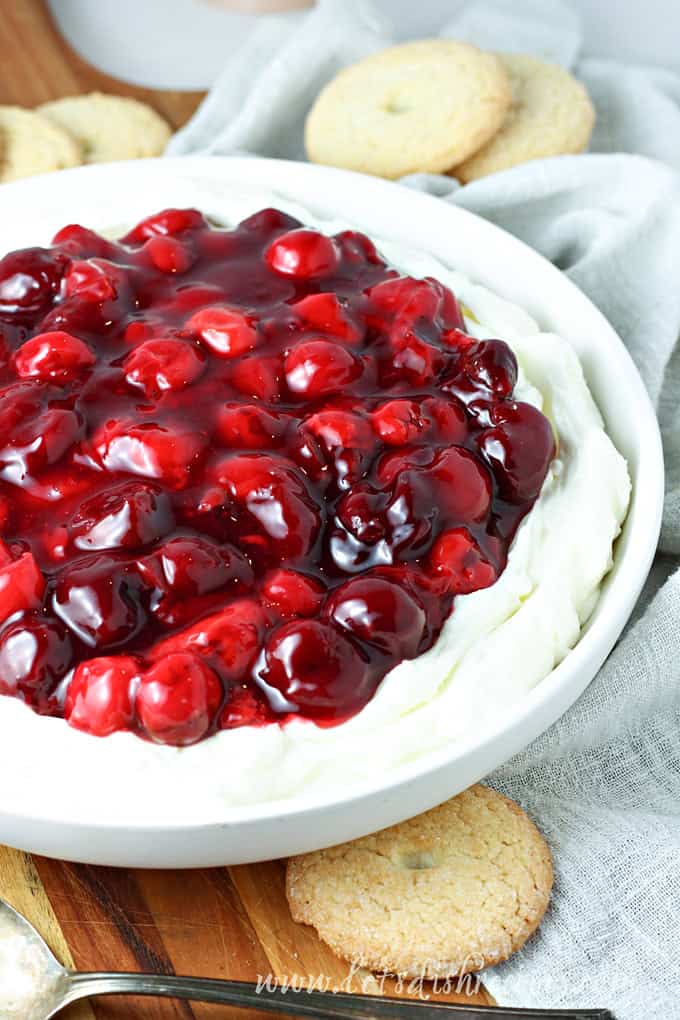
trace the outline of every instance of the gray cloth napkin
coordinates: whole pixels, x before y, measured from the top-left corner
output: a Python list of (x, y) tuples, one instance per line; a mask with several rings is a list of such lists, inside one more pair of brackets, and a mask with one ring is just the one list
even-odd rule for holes
[[(403, 181), (482, 215), (529, 243), (564, 270), (605, 313), (628, 345), (657, 408), (665, 446), (667, 489), (660, 551), (637, 610), (617, 648), (579, 702), (543, 736), (488, 778), (490, 783), (522, 803), (537, 820), (555, 852), (556, 884), (552, 906), (538, 934), (512, 960), (485, 973), (484, 982), (500, 1003), (510, 1006), (565, 1007), (609, 1006), (620, 1020), (680, 1017), (680, 400), (680, 97), (680, 78), (669, 72), (594, 60), (578, 61), (581, 28), (575, 14), (556, 0), (488, 0), (464, 4), (443, 33), (501, 50), (529, 51), (572, 67), (590, 91), (599, 114), (590, 154), (537, 161), (459, 188), (449, 178), (417, 174)], [(294, 19), (265, 19), (244, 49), (230, 61), (196, 118), (170, 142), (169, 153), (246, 151), (268, 156), (303, 158), (302, 131), (305, 115), (318, 90), (339, 67), (389, 43), (391, 28), (367, 1), (323, 0), (311, 14)]]

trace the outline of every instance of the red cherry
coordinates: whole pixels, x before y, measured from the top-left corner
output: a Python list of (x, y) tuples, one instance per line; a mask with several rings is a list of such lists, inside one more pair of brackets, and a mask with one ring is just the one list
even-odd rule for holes
[(154, 599), (153, 611), (162, 618), (168, 606), (180, 600), (194, 598), (229, 586), (232, 590), (251, 588), (253, 583), (253, 572), (247, 560), (236, 548), (225, 545), (218, 545), (197, 536), (184, 536), (169, 540), (138, 563), (143, 579), (163, 597)]
[(285, 459), (259, 454), (238, 454), (221, 461), (214, 469), (215, 480), (225, 489), (228, 496), (243, 509), (240, 521), (240, 544), (247, 547), (253, 556), (259, 554), (267, 561), (279, 562), (283, 558), (298, 558), (308, 553), (316, 539), (320, 526), (319, 508), (312, 500), (299, 473)]
[(512, 402), (497, 404), (492, 408), (489, 416), (492, 427), (479, 434), (478, 442), (481, 450), (492, 469), (503, 498), (515, 503), (533, 500), (538, 496), (550, 464), (555, 454), (555, 441), (550, 422), (538, 409), (529, 404)]
[(71, 726), (97, 736), (106, 736), (116, 731), (130, 729), (133, 719), (131, 688), (141, 671), (137, 660), (129, 655), (90, 659), (80, 663), (76, 669), (67, 691), (64, 706), (64, 716)]
[(466, 375), (474, 382), (489, 390), (498, 398), (504, 398), (511, 395), (516, 384), (518, 371), (517, 361), (514, 354), (506, 342), (498, 340), (487, 340), (478, 343), (463, 360), (463, 365)]
[(13, 252), (0, 259), (0, 317), (16, 318), (21, 321), (33, 319), (45, 313), (57, 298), (62, 278), (69, 261), (63, 254), (36, 247)]
[(147, 218), (138, 223), (122, 240), (124, 244), (141, 244), (150, 238), (158, 236), (173, 236), (191, 230), (197, 230), (206, 227), (206, 221), (203, 215), (195, 209), (178, 209), (170, 208)]
[[(0, 538), (0, 568), (12, 562), (13, 558), (11, 550), (7, 544)], [(9, 516), (9, 506), (4, 500), (2, 504), (3, 519), (3, 525), (6, 524), (6, 521)]]
[(344, 496), (338, 504), (338, 517), (347, 531), (359, 541), (370, 545), (381, 541), (386, 537), (388, 530), (386, 515), (388, 504), (387, 494), (376, 490), (366, 483), (360, 483)]
[(270, 636), (265, 646), (264, 661), (259, 674), (273, 711), (281, 713), (300, 711), (311, 717), (327, 718), (357, 710), (370, 696), (372, 684), (367, 664), (353, 644), (330, 626), (313, 620), (298, 620), (281, 625)]
[(246, 357), (236, 362), (231, 369), (231, 382), (235, 389), (248, 398), (255, 398), (273, 403), (280, 399), (283, 374), (282, 360), (280, 355), (266, 357), (255, 355), (250, 357)]
[(0, 567), (0, 621), (5, 621), (18, 612), (40, 608), (45, 590), (45, 579), (32, 553), (26, 551), (16, 559)]
[(58, 247), (61, 251), (78, 258), (85, 258), (98, 257), (115, 259), (120, 252), (115, 243), (104, 238), (95, 232), (78, 224), (69, 224), (57, 232), (52, 239), (52, 244)]
[(174, 526), (174, 517), (169, 497), (159, 488), (146, 483), (132, 481), (124, 483), (98, 493), (81, 503), (73, 517), (69, 527), (69, 533), (75, 548), (86, 551), (122, 548), (139, 548), (167, 534)]
[(186, 272), (194, 262), (194, 257), (186, 244), (171, 236), (163, 236), (159, 235), (151, 238), (144, 244), (144, 251), (154, 266), (164, 274), (181, 274)]
[(490, 479), (487, 471), (477, 457), (458, 446), (441, 451), (435, 458), (432, 465), (433, 491), (436, 504), (446, 516), (457, 521), (471, 522), (483, 520), (489, 512), (492, 492)]
[(248, 678), (260, 651), (265, 630), (266, 620), (262, 607), (252, 599), (240, 599), (232, 602), (219, 611), (157, 643), (150, 651), (149, 655), (152, 662), (161, 661), (173, 652), (184, 651), (195, 653), (209, 661), (225, 680), (240, 684)]
[(116, 287), (110, 273), (100, 264), (93, 261), (79, 260), (72, 262), (65, 276), (63, 285), (65, 297), (79, 296), (83, 300), (87, 300), (101, 302), (115, 299), (117, 295)]
[(421, 404), (422, 413), (426, 414), (432, 424), (432, 430), (437, 439), (453, 445), (462, 444), (467, 436), (468, 430), (466, 413), (461, 403), (454, 396), (447, 399), (441, 397), (428, 397)]
[(198, 311), (186, 323), (185, 330), (198, 337), (211, 352), (220, 358), (234, 358), (253, 349), (259, 341), (254, 318), (235, 308), (214, 306)]
[(364, 336), (364, 331), (352, 316), (348, 307), (342, 303), (334, 292), (311, 294), (294, 304), (292, 308), (308, 329), (317, 331), (342, 340), (352, 345), (360, 343)]
[(53, 693), (58, 681), (71, 669), (73, 650), (68, 631), (60, 621), (41, 612), (24, 612), (16, 622), (4, 627), (0, 636), (0, 693), (18, 695), (41, 712), (51, 714), (56, 706)]
[(0, 446), (9, 442), (13, 431), (17, 426), (37, 415), (42, 406), (44, 391), (35, 381), (25, 381), (14, 383), (0, 390)]
[(150, 422), (139, 424), (112, 421), (106, 424), (93, 441), (94, 449), (103, 467), (113, 473), (126, 473), (159, 480), (174, 489), (184, 488), (190, 483), (192, 474), (207, 443), (207, 436), (176, 426), (171, 429)]
[(296, 218), (278, 209), (269, 207), (261, 210), (242, 220), (238, 226), (239, 233), (244, 232), (265, 236), (280, 231), (290, 230), (302, 226)]
[(313, 279), (331, 275), (338, 265), (338, 252), (333, 240), (316, 231), (304, 227), (286, 233), (276, 238), (265, 251), (265, 259), (270, 268), (282, 275), (304, 280)]
[(225, 405), (219, 413), (217, 432), (220, 440), (225, 446), (242, 449), (267, 449), (281, 445), (288, 420), (285, 416), (266, 411), (257, 405), (233, 402)]
[(212, 669), (196, 655), (183, 651), (170, 654), (143, 674), (136, 693), (135, 706), (138, 717), (147, 735), (155, 741), (176, 746), (185, 746), (196, 742), (206, 735), (216, 716), (223, 698), (223, 690), (220, 680)]
[(387, 452), (376, 461), (376, 476), (381, 485), (386, 488), (392, 485), (400, 475), (411, 470), (430, 467), (433, 459), (433, 450), (420, 446)]
[(332, 592), (326, 607), (326, 612), (334, 624), (358, 639), (376, 647), (396, 661), (405, 658), (412, 658), (417, 656), (426, 633), (426, 617), (423, 608), (412, 595), (401, 586), (389, 580), (368, 574), (345, 582)]
[(124, 344), (133, 345), (140, 344), (145, 340), (154, 337), (157, 333), (157, 327), (151, 322), (143, 320), (136, 320), (126, 325), (123, 337)]
[(417, 386), (431, 383), (439, 373), (444, 365), (444, 358), (439, 350), (410, 331), (397, 335), (392, 342), (392, 348), (387, 362), (383, 364), (385, 378), (388, 382), (394, 379), (405, 380), (412, 385)]
[(442, 591), (454, 594), (466, 594), (492, 585), (497, 577), (496, 569), (483, 557), (482, 552), (470, 533), (466, 528), (457, 528), (443, 532), (434, 543), (429, 558), (429, 568), (433, 577), (439, 582)]
[(332, 451), (338, 449), (360, 449), (367, 450), (371, 449), (373, 442), (370, 425), (366, 419), (357, 413), (339, 409), (337, 410), (324, 410), (310, 416), (306, 419), (304, 424), (306, 429), (323, 442), (327, 450)]
[(14, 429), (3, 450), (0, 444), (0, 478), (18, 487), (31, 488), (36, 477), (41, 476), (46, 467), (57, 463), (74, 445), (83, 434), (83, 419), (71, 410), (53, 409), (29, 420), (23, 425)]
[(373, 242), (364, 234), (358, 231), (346, 230), (335, 235), (335, 240), (340, 250), (343, 259), (352, 264), (367, 263), (374, 265), (384, 265)]
[(141, 603), (143, 593), (141, 579), (134, 564), (112, 554), (104, 555), (99, 553), (90, 557), (80, 558), (59, 572), (52, 599), (53, 611), (79, 640), (91, 648), (113, 648), (131, 640), (142, 630), (148, 619)]
[(362, 373), (362, 365), (360, 360), (348, 350), (336, 343), (323, 340), (311, 340), (299, 344), (287, 355), (284, 366), (287, 385), (295, 399), (311, 399), (340, 392), (345, 387), (356, 381)]
[(262, 591), (264, 602), (278, 611), (281, 616), (314, 616), (318, 613), (323, 595), (323, 586), (317, 581), (305, 575), (292, 570), (280, 569), (271, 572), (266, 578)]
[(428, 430), (430, 423), (422, 415), (418, 404), (414, 400), (396, 399), (382, 404), (373, 414), (373, 425), (376, 433), (387, 445), (402, 446), (415, 441), (418, 437)]
[(179, 390), (190, 385), (200, 377), (205, 368), (205, 357), (190, 342), (171, 338), (147, 340), (129, 354), (124, 363), (127, 382), (132, 386), (142, 389), (148, 398), (158, 398), (162, 393), (173, 390)]
[(297, 441), (290, 452), (308, 476), (319, 482), (329, 477), (339, 489), (346, 490), (365, 473), (373, 444), (371, 428), (365, 418), (356, 413), (339, 409), (322, 411), (308, 417), (303, 423)]
[(246, 726), (254, 726), (261, 725), (272, 720), (272, 714), (264, 700), (257, 690), (241, 686), (234, 686), (229, 689), (226, 702), (221, 713), (218, 725), (220, 729), (231, 729)]
[(16, 353), (15, 360), (17, 375), (23, 378), (33, 378), (48, 382), (66, 382), (75, 378), (82, 370), (90, 367), (96, 363), (96, 357), (92, 351), (82, 340), (63, 331), (56, 331), (37, 335), (26, 341)]

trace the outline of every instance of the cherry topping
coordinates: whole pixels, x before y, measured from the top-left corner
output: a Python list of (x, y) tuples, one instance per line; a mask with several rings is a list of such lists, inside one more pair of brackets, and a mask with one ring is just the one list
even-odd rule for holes
[(188, 745), (222, 728), (282, 722), (292, 713), (332, 725), (359, 711), (395, 664), (431, 648), (459, 596), (492, 585), (504, 566), (515, 531), (537, 497), (555, 451), (551, 425), (535, 407), (513, 401), (518, 364), (506, 343), (469, 337), (456, 297), (437, 280), (405, 277), (384, 263), (370, 239), (351, 230), (329, 238), (276, 209), (262, 209), (231, 230), (215, 229), (197, 210), (167, 209), (149, 217), (116, 242), (72, 223), (57, 234), (52, 247), (13, 252), (0, 261), (0, 691), (98, 736), (126, 729), (152, 741)]

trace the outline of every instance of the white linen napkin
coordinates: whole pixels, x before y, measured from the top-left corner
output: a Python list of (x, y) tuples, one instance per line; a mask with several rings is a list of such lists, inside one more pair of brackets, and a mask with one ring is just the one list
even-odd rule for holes
[[(577, 16), (557, 0), (477, 0), (463, 5), (443, 33), (501, 50), (528, 51), (574, 68), (591, 93), (599, 115), (589, 154), (536, 161), (461, 187), (444, 177), (417, 174), (403, 181), (480, 214), (522, 238), (564, 270), (605, 313), (628, 345), (658, 410), (667, 464), (667, 494), (659, 555), (631, 623), (611, 657), (577, 704), (540, 739), (489, 777), (489, 782), (520, 802), (535, 817), (554, 850), (557, 881), (552, 906), (539, 932), (512, 961), (484, 973), (486, 986), (502, 1005), (547, 1007), (608, 1006), (620, 1020), (642, 1020), (648, 1016), (680, 1019), (680, 345), (680, 78), (669, 72), (596, 60), (578, 61), (580, 28)], [(292, 27), (279, 19), (264, 20), (246, 47), (229, 63), (195, 119), (170, 142), (169, 153), (246, 151), (268, 156), (303, 158), (302, 132), (305, 115), (319, 87), (341, 66), (391, 42), (391, 28), (367, 0), (325, 0)]]

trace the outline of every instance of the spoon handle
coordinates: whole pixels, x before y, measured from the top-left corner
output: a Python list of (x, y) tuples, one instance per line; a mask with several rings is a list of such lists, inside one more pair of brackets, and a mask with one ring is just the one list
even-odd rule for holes
[(104, 973), (71, 973), (64, 1005), (85, 997), (113, 994), (151, 995), (230, 1005), (320, 1020), (420, 1020), (450, 1016), (462, 1020), (512, 1020), (517, 1017), (526, 1020), (614, 1020), (609, 1012), (602, 1009), (564, 1010), (513, 1009), (398, 999), (375, 996), (278, 987), (262, 987), (246, 982), (174, 976)]

